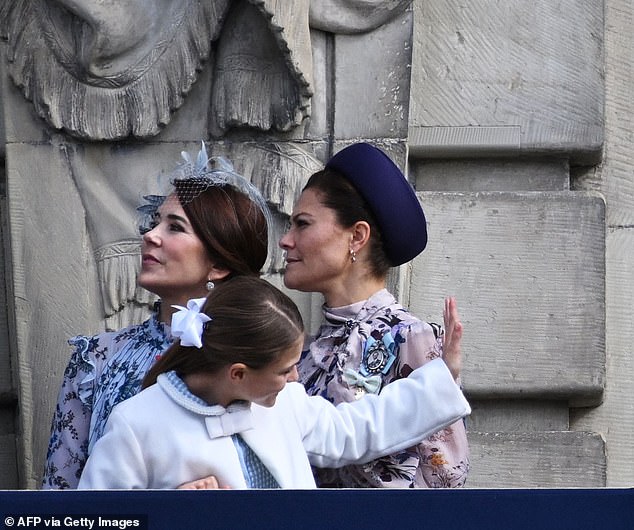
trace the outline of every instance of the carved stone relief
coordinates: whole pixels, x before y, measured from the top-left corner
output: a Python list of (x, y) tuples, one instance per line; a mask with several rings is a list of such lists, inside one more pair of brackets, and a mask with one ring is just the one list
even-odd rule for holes
[[(38, 366), (32, 373), (19, 373), (21, 413), (20, 472), (24, 486), (36, 487), (46, 447), (51, 406), (68, 353), (66, 340), (70, 334), (116, 328), (142, 317), (152, 297), (136, 287), (136, 273), (139, 263), (135, 211), (143, 195), (159, 192), (182, 149), (192, 150), (204, 138), (211, 156), (227, 156), (239, 171), (258, 185), (277, 213), (278, 233), (307, 177), (319, 168), (334, 146), (354, 136), (335, 133), (332, 120), (340, 76), (333, 66), (339, 53), (336, 33), (355, 34), (377, 29), (405, 13), (411, 0), (6, 0), (0, 3), (0, 51), (3, 58), (1, 87), (7, 126), (7, 155), (12, 266), (16, 271), (12, 303), (16, 308), (16, 356), (19, 367)], [(265, 270), (275, 283), (282, 260), (274, 240)], [(395, 68), (395, 62), (375, 53), (377, 76)], [(402, 134), (372, 130), (364, 137), (402, 141)], [(46, 209), (53, 191), (61, 207), (53, 217)], [(57, 264), (43, 279), (35, 263)], [(379, 122), (368, 112), (358, 124)], [(405, 26), (395, 25), (391, 31), (400, 36)], [(408, 55), (404, 53), (402, 70), (407, 74)]]
[[(218, 44), (213, 100), (220, 113), (222, 126), (245, 125), (264, 130), (288, 130), (308, 115), (311, 65), (308, 32), (308, 0), (291, 3), (201, 0), (155, 0), (112, 2), (65, 0), (16, 0), (7, 7), (6, 23), (9, 40), (9, 73), (26, 98), (32, 102), (38, 115), (52, 127), (84, 140), (116, 140), (132, 136), (144, 138), (155, 135), (170, 122), (171, 114), (182, 105), (183, 99), (197, 79), (204, 62), (209, 59), (213, 42)], [(251, 98), (253, 86), (260, 87), (259, 98)]]

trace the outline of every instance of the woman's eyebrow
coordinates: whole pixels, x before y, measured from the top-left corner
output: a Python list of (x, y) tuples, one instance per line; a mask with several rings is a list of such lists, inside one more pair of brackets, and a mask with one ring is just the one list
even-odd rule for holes
[(310, 213), (301, 211), (291, 215), (291, 220), (295, 220), (299, 217), (304, 216), (312, 217), (312, 215)]
[(166, 217), (167, 219), (180, 221), (186, 224), (189, 224), (189, 222), (187, 219), (187, 218), (180, 216), (176, 214), (170, 213), (171, 214), (167, 214)]

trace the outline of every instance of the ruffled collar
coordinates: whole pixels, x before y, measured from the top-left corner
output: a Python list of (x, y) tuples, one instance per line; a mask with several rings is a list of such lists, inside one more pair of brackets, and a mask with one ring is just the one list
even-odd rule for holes
[(159, 320), (158, 317), (159, 313), (156, 309), (152, 314), (149, 320), (149, 326), (153, 334), (165, 339), (168, 338), (173, 340), (173, 337), (171, 337), (171, 332), (170, 325)]
[[(340, 374), (348, 376), (361, 384), (365, 385), (365, 377), (387, 372), (394, 361), (395, 345), (388, 322), (390, 313), (397, 304), (392, 294), (386, 289), (381, 289), (367, 300), (336, 308), (322, 307), (326, 323), (320, 329), (318, 335), (309, 346), (310, 359), (305, 360), (302, 369), (302, 374), (312, 371), (311, 363), (329, 373), (336, 364)], [(373, 321), (378, 318), (384, 321), (379, 325)], [(378, 361), (374, 361), (378, 354)]]
[(393, 305), (396, 301), (392, 294), (386, 289), (381, 289), (366, 300), (354, 303), (349, 305), (333, 308), (322, 306), (324, 317), (327, 322), (332, 325), (338, 326), (342, 324), (348, 328), (353, 327), (361, 322), (365, 322), (371, 319), (374, 315), (388, 306)]
[(235, 402), (226, 407), (217, 404), (212, 406), (191, 393), (183, 381), (173, 371), (158, 375), (157, 383), (168, 396), (179, 405), (187, 410), (204, 417), (205, 424), (210, 438), (216, 438), (224, 436), (230, 436), (253, 428), (250, 402), (242, 401)]

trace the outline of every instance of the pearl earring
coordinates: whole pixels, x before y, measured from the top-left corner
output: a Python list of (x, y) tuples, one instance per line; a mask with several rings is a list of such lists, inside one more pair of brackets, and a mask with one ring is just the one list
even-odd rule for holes
[(210, 280), (208, 280), (206, 284), (206, 287), (207, 291), (211, 291), (215, 286), (214, 282)]
[(357, 258), (356, 256), (356, 252), (353, 250), (351, 249), (349, 250), (351, 262), (354, 263), (355, 263)]

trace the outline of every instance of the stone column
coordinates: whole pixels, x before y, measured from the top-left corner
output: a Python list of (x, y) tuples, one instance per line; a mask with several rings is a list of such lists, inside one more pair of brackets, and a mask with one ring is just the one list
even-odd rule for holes
[(601, 432), (606, 439), (607, 451), (607, 487), (631, 487), (634, 481), (634, 448), (632, 438), (634, 427), (634, 398), (631, 391), (631, 383), (634, 378), (634, 321), (632, 317), (634, 293), (634, 160), (632, 156), (634, 145), (632, 134), (634, 127), (634, 37), (630, 29), (634, 23), (634, 7), (630, 1), (606, 0), (605, 5), (605, 22), (604, 67), (606, 100), (605, 105), (605, 146), (602, 164), (581, 174), (578, 180), (579, 188), (598, 190), (605, 196), (607, 204), (606, 227), (606, 381), (604, 400), (600, 407), (572, 410), (571, 425), (575, 430)]
[(410, 305), (425, 317), (433, 312), (444, 295), (456, 294), (464, 320), (464, 388), (475, 409), (467, 424), (472, 454), (471, 487), (594, 487), (606, 485), (606, 430), (594, 425), (571, 421), (579, 407), (598, 407), (603, 399), (606, 383), (605, 260), (606, 211), (604, 198), (593, 191), (577, 191), (577, 175), (601, 160), (604, 137), (603, 35), (603, 3), (598, 1), (531, 2), (478, 0), (458, 5), (453, 1), (415, 1), (415, 29), (409, 137), (410, 167), (429, 217), (430, 246), (413, 264)]

